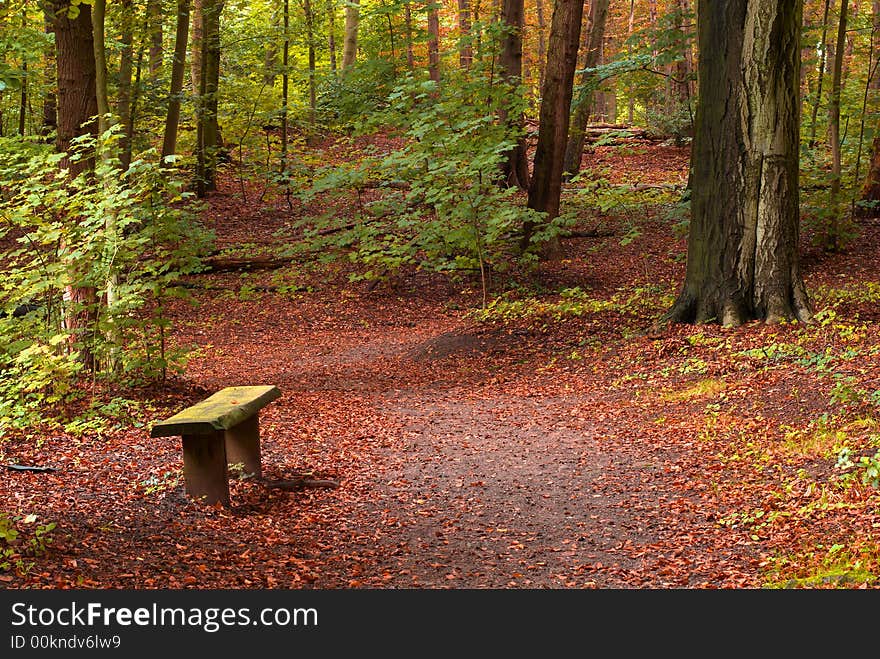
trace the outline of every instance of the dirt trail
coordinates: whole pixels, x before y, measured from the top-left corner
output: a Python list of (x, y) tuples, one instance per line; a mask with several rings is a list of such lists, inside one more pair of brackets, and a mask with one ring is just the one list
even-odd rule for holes
[[(271, 323), (264, 326), (256, 309), (250, 323), (233, 331), (218, 326), (210, 341), (215, 353), (189, 366), (192, 377), (209, 388), (248, 381), (278, 384), (285, 395), (264, 412), (264, 465), (270, 475), (304, 467), (341, 477), (340, 490), (291, 495), (285, 510), (320, 524), (321, 549), (338, 555), (336, 562), (322, 558), (307, 584), (313, 587), (452, 588), (646, 588), (742, 586), (755, 558), (742, 548), (725, 548), (716, 523), (718, 517), (677, 478), (686, 462), (700, 457), (662, 446), (656, 424), (628, 401), (628, 391), (603, 391), (603, 381), (582, 377), (562, 381), (534, 372), (544, 355), (538, 342), (510, 334), (486, 331), (454, 315), (444, 315), (436, 307), (375, 305), (358, 311), (371, 321), (352, 328), (345, 316), (308, 317), (302, 305), (281, 301), (271, 306)], [(279, 515), (262, 500), (256, 506), (261, 514)], [(318, 437), (307, 430), (320, 425), (324, 430)], [(288, 335), (289, 327), (310, 328)], [(237, 498), (249, 498), (244, 485)]]

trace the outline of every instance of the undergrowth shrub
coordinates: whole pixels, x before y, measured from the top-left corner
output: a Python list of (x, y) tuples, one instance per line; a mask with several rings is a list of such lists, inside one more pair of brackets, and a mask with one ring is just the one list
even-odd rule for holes
[(304, 203), (320, 196), (347, 193), (357, 199), (357, 215), (353, 224), (340, 227), (334, 214), (308, 219), (312, 227), (310, 249), (323, 255), (341, 250), (363, 267), (353, 278), (373, 279), (390, 276), (407, 265), (434, 271), (479, 274), (485, 296), (491, 273), (504, 271), (518, 257), (517, 239), (526, 220), (542, 227), (524, 259), (532, 260), (541, 243), (559, 234), (568, 219), (545, 223), (541, 214), (527, 208), (514, 189), (499, 184), (500, 165), (521, 134), (497, 118), (503, 110), (513, 117), (522, 112), (521, 95), (511, 94), (509, 85), (487, 83), (483, 78), (475, 77), (447, 81), (441, 89), (429, 80), (410, 77), (387, 97), (388, 107), (359, 128), (366, 133), (389, 127), (404, 138), (402, 147), (386, 154), (367, 154), (358, 162), (324, 167), (315, 172), (312, 185), (302, 196)]
[[(186, 294), (177, 282), (182, 276), (197, 271), (211, 236), (196, 225), (193, 202), (181, 181), (160, 166), (159, 155), (150, 150), (140, 155), (124, 173), (113, 156), (119, 132), (111, 129), (99, 142), (84, 138), (77, 146), (76, 159), (100, 153), (95, 169), (70, 181), (59, 165), (62, 158), (49, 145), (18, 138), (0, 139), (0, 262), (4, 268), (0, 286), (0, 438), (11, 428), (23, 428), (59, 414), (62, 405), (84, 395), (83, 378), (140, 380), (162, 378), (186, 356), (183, 352), (169, 349), (165, 340), (169, 322), (163, 310), (171, 298)], [(71, 291), (93, 291), (82, 301), (71, 295)]]

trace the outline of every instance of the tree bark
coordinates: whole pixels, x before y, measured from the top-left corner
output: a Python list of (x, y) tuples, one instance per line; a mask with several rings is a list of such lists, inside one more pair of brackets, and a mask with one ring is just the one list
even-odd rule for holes
[(148, 28), (150, 46), (149, 51), (149, 73), (151, 78), (156, 79), (161, 71), (163, 58), (163, 13), (162, 0), (148, 0), (147, 4)]
[(220, 17), (223, 6), (223, 0), (202, 0), (202, 24), (201, 83), (198, 106), (196, 183), (197, 195), (200, 199), (208, 192), (216, 189), (216, 170), (220, 143), (217, 112), (220, 63)]
[(121, 45), (116, 110), (116, 114), (124, 128), (124, 132), (120, 144), (120, 159), (123, 170), (127, 170), (131, 162), (132, 150), (132, 135), (130, 131), (130, 117), (132, 109), (133, 40), (134, 12), (132, 0), (121, 0), (121, 14), (120, 39)]
[(538, 37), (538, 50), (537, 54), (538, 62), (538, 88), (543, 89), (545, 73), (546, 59), (546, 24), (544, 10), (543, 0), (535, 0)]
[(816, 144), (816, 130), (818, 111), (821, 104), (823, 88), (825, 70), (827, 59), (827, 36), (828, 18), (830, 7), (830, 0), (825, 0), (822, 29), (822, 33), (819, 46), (820, 55), (817, 88), (816, 95), (813, 102), (811, 120), (809, 144), (810, 148), (814, 148)]
[[(539, 130), (528, 197), (528, 207), (546, 214), (546, 221), (551, 221), (559, 215), (564, 160), (570, 117), (570, 110), (583, 14), (583, 0), (556, 0), (551, 21), (545, 77), (539, 114)], [(525, 224), (520, 248), (525, 249), (529, 246), (535, 227), (530, 223)], [(549, 242), (545, 249), (545, 256), (551, 258), (558, 256), (560, 247), (558, 241)]]
[[(47, 84), (47, 90), (43, 99), (42, 110), (42, 120), (40, 130), (40, 134), (45, 138), (47, 142), (54, 138), (54, 134), (57, 129), (57, 98), (56, 93), (57, 75), (54, 46), (50, 46), (44, 52), (44, 73)], [(54, 22), (50, 6), (43, 5), (44, 30), (46, 34), (52, 34), (54, 30)]]
[(564, 177), (570, 179), (579, 173), (585, 140), (585, 132), (590, 116), (593, 96), (597, 81), (597, 76), (591, 69), (595, 68), (599, 62), (609, 4), (609, 0), (593, 0), (590, 5), (589, 23), (590, 27), (586, 41), (583, 65), (584, 71), (580, 78), (581, 93), (575, 104), (564, 159)]
[(434, 0), (429, 0), (430, 4), (428, 10), (427, 21), (428, 43), (427, 41), (428, 53), (428, 66), (429, 76), (432, 81), (439, 84), (440, 78), (439, 38), (440, 38), (438, 5), (434, 3)]
[(459, 64), (461, 69), (470, 69), (473, 59), (473, 51), (471, 43), (471, 17), (469, 0), (457, 0), (458, 6), (459, 37), (460, 41), (459, 50)]
[[(521, 87), (523, 54), (522, 33), (524, 22), (524, 0), (502, 0), (501, 20), (506, 29), (499, 57), (499, 66), (502, 78), (502, 84), (508, 85), (510, 94), (518, 94)], [(504, 184), (509, 187), (517, 186), (523, 190), (529, 190), (529, 171), (525, 139), (523, 132), (524, 118), (520, 112), (517, 116), (511, 116), (507, 110), (502, 110), (500, 120), (508, 125), (511, 132), (520, 135), (515, 146), (508, 151), (506, 159), (502, 164), (502, 179)]]
[(840, 200), (842, 169), (840, 131), (840, 110), (843, 63), (846, 45), (846, 33), (848, 10), (848, 0), (841, 0), (839, 16), (837, 40), (835, 48), (835, 56), (832, 67), (832, 79), (828, 109), (829, 117), (829, 128), (828, 137), (831, 154), (831, 206), (829, 220), (824, 233), (825, 250), (836, 251), (840, 248)]
[(343, 73), (349, 70), (355, 65), (357, 54), (357, 47), (359, 23), (359, 4), (360, 0), (350, 0), (345, 9), (344, 36), (342, 67)]
[[(72, 143), (76, 138), (87, 135), (96, 136), (97, 128), (94, 118), (98, 113), (96, 93), (96, 74), (91, 13), (85, 7), (72, 18), (68, 12), (69, 0), (53, 0), (52, 5), (56, 55), (58, 120), (56, 148), (63, 156), (59, 164), (71, 180), (94, 168), (94, 157), (73, 158)], [(89, 369), (94, 367), (94, 355), (88, 344), (88, 334), (95, 326), (96, 288), (84, 283), (85, 275), (76, 259), (68, 259), (71, 282), (64, 292), (66, 307), (64, 322), (65, 328), (71, 335), (71, 347), (79, 350), (82, 362)], [(63, 245), (63, 259), (68, 247)]]
[(163, 137), (162, 159), (175, 154), (178, 132), (182, 98), (181, 98), (185, 68), (190, 12), (190, 0), (178, 0), (177, 9), (174, 57), (172, 64), (171, 78), (166, 118)]
[(791, 0), (767, 3), (762, 0), (698, 0), (698, 51), (718, 56), (698, 58), (699, 95), (693, 156), (692, 216), (690, 226), (686, 279), (676, 302), (662, 320), (676, 322), (716, 322), (732, 326), (757, 318), (769, 323), (797, 319), (805, 321), (811, 317), (810, 304), (799, 269), (799, 89), (801, 1)]
[(203, 25), (202, 10), (203, 0), (192, 0), (192, 6), (190, 20), (191, 24), (190, 47), (190, 73), (192, 90), (194, 94), (198, 95), (201, 88), (203, 37)]
[(326, 4), (326, 8), (328, 20), (328, 44), (330, 67), (331, 71), (335, 76), (337, 72), (336, 25), (335, 21), (336, 15), (336, 5), (335, 0), (327, 0)]

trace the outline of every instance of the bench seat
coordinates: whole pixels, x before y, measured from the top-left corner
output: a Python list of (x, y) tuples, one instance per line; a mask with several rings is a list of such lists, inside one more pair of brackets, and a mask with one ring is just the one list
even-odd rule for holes
[(262, 475), (258, 417), (261, 409), (282, 395), (280, 390), (272, 385), (228, 387), (162, 421), (153, 425), (150, 433), (151, 437), (181, 436), (183, 447), (183, 466), (186, 494), (210, 504), (229, 505), (228, 464), (242, 464), (246, 472), (259, 479)]

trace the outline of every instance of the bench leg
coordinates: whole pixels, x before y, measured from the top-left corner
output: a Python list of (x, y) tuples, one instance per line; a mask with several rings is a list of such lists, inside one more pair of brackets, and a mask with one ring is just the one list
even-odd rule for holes
[(227, 459), (223, 434), (219, 432), (212, 435), (182, 435), (184, 476), (186, 493), (194, 498), (201, 499), (210, 506), (219, 502), (226, 506), (229, 506), (229, 492), (227, 472)]
[(252, 474), (257, 479), (261, 478), (261, 459), (258, 415), (255, 414), (233, 427), (225, 431), (226, 457), (229, 464), (243, 464), (245, 473)]

